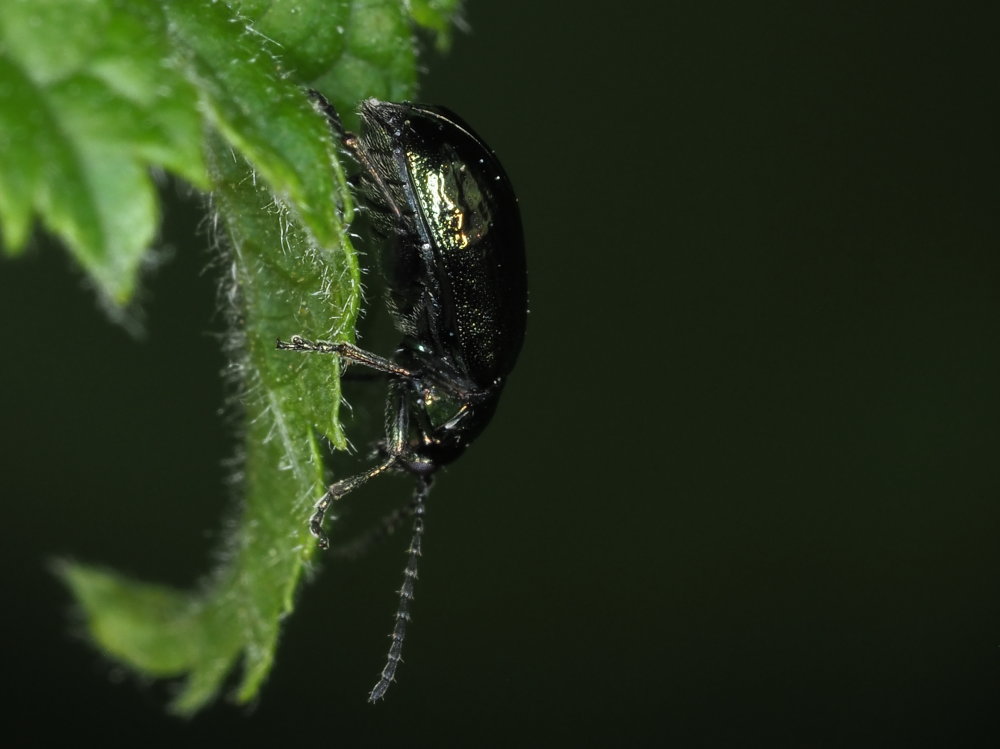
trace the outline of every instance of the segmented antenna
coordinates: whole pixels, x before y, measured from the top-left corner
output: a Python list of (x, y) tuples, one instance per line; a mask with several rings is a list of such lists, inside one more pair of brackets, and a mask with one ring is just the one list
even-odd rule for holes
[(370, 692), (369, 702), (373, 703), (383, 698), (395, 677), (396, 670), (401, 660), (401, 654), (407, 626), (410, 620), (410, 606), (413, 599), (415, 582), (418, 576), (418, 566), (424, 529), (423, 517), (425, 512), (425, 503), (433, 480), (428, 476), (421, 476), (411, 506), (411, 513), (414, 519), (412, 536), (408, 552), (408, 559), (404, 572), (403, 584), (399, 592), (400, 597), (386, 663), (381, 673), (380, 679)]

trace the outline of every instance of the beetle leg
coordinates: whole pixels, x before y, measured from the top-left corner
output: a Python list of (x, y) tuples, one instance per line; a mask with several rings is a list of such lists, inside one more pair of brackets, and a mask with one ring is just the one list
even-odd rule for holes
[(332, 502), (351, 492), (371, 479), (392, 468), (398, 460), (396, 456), (390, 455), (382, 462), (362, 473), (336, 482), (328, 487), (327, 491), (316, 503), (309, 521), (309, 529), (313, 536), (317, 538), (319, 547), (324, 550), (329, 549), (329, 540), (322, 528), (324, 517)]
[(364, 164), (364, 157), (359, 146), (358, 139), (355, 134), (345, 130), (341, 119), (335, 108), (323, 94), (314, 89), (309, 89), (308, 93), (311, 99), (316, 103), (326, 118), (335, 138), (347, 148), (355, 159)]
[(311, 341), (294, 334), (288, 342), (278, 339), (275, 346), (279, 350), (289, 350), (318, 353), (335, 353), (352, 362), (362, 364), (377, 371), (405, 378), (414, 378), (414, 373), (407, 369), (397, 365), (389, 359), (367, 351), (349, 343), (343, 342)]
[(392, 199), (383, 179), (363, 148), (360, 147), (358, 136), (345, 130), (338, 113), (331, 103), (318, 91), (311, 88), (308, 92), (310, 97), (316, 102), (327, 119), (334, 135), (352, 155), (355, 160), (365, 170), (381, 192), (387, 199), (387, 204), (397, 219), (401, 216), (401, 211)]
[(414, 597), (414, 589), (418, 574), (418, 566), (422, 551), (422, 539), (424, 528), (425, 503), (432, 484), (432, 478), (428, 476), (421, 476), (411, 504), (410, 512), (414, 519), (412, 535), (408, 551), (408, 559), (404, 571), (403, 583), (399, 591), (399, 603), (391, 636), (391, 642), (386, 661), (379, 680), (370, 692), (369, 702), (373, 703), (383, 698), (386, 692), (394, 680), (396, 671), (401, 660), (401, 654), (407, 627), (410, 620), (410, 607)]
[(329, 549), (329, 539), (323, 531), (322, 526), (325, 515), (332, 503), (363, 485), (373, 478), (395, 467), (401, 459), (406, 459), (408, 453), (406, 444), (409, 427), (409, 414), (406, 398), (406, 384), (400, 380), (393, 380), (390, 384), (386, 407), (386, 457), (379, 463), (363, 472), (331, 484), (315, 505), (309, 521), (310, 532), (317, 538), (320, 549)]
[[(422, 443), (426, 444), (431, 441), (434, 430), (429, 417), (426, 406), (421, 402), (420, 406), (414, 408), (412, 414), (413, 426), (418, 438)], [(420, 395), (419, 390), (416, 395), (419, 399)], [(420, 385), (419, 381), (416, 385)]]
[(321, 111), (326, 117), (331, 129), (339, 141), (346, 141), (350, 138), (356, 138), (353, 134), (348, 133), (344, 128), (338, 113), (331, 103), (326, 98), (323, 94), (314, 89), (309, 89), (307, 93), (312, 100), (318, 105)]

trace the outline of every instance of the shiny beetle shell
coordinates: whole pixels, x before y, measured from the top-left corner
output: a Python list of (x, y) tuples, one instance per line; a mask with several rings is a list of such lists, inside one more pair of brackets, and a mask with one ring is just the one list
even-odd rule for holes
[(367, 100), (361, 110), (364, 126), (360, 144), (383, 184), (365, 179), (369, 201), (382, 215), (380, 226), (396, 239), (388, 275), (393, 311), (419, 361), (432, 357), (436, 363), (480, 390), (489, 390), (511, 371), (522, 344), (526, 325), (527, 293), (524, 242), (518, 204), (508, 177), (492, 150), (456, 115), (443, 107)]

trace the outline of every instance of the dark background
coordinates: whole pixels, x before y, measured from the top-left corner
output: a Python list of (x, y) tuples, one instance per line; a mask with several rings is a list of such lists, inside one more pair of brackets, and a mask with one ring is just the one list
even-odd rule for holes
[[(428, 53), (422, 99), (448, 104), (471, 122), (501, 155), (521, 198), (528, 241), (532, 303), (526, 347), (494, 423), (466, 457), (443, 475), (432, 496), (414, 619), (399, 682), (378, 707), (363, 702), (383, 661), (406, 544), (398, 537), (353, 565), (331, 564), (301, 592), (263, 696), (250, 711), (223, 703), (188, 723), (163, 716), (166, 688), (121, 674), (74, 636), (68, 596), (45, 568), (57, 554), (104, 563), (159, 581), (190, 585), (205, 571), (230, 505), (223, 482), (236, 439), (224, 416), (215, 269), (198, 225), (198, 201), (169, 184), (159, 268), (144, 282), (145, 337), (138, 341), (105, 320), (79, 272), (51, 242), (0, 268), (0, 490), (6, 509), (3, 550), (5, 735), (32, 741), (277, 745), (290, 739), (325, 746), (627, 745), (659, 738), (680, 746), (994, 746), (1000, 735), (1000, 468), (1000, 294), (995, 25), (952, 4), (935, 10), (877, 4), (621, 4), (590, 15), (574, 5), (478, 1), (466, 9), (472, 32), (458, 35), (449, 57)], [(409, 485), (389, 479), (356, 498), (345, 524), (408, 496)]]

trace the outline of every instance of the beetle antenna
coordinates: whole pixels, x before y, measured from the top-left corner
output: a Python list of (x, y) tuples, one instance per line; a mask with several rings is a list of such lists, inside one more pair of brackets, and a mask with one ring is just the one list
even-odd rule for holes
[(381, 673), (380, 679), (370, 692), (369, 702), (374, 703), (383, 698), (394, 679), (400, 659), (407, 626), (410, 620), (410, 606), (413, 599), (415, 582), (418, 576), (418, 566), (421, 550), (424, 527), (425, 502), (429, 493), (432, 482), (431, 476), (421, 476), (411, 504), (410, 512), (414, 519), (412, 536), (408, 550), (408, 559), (404, 572), (403, 584), (399, 592), (399, 602), (386, 663)]

